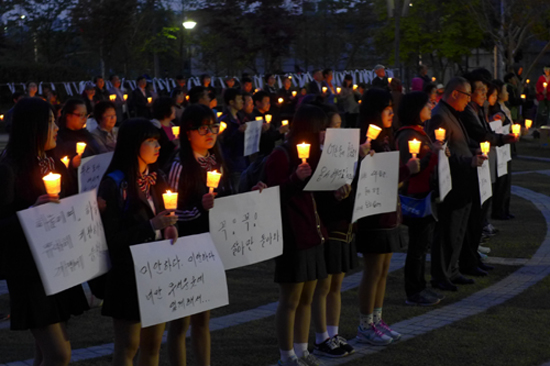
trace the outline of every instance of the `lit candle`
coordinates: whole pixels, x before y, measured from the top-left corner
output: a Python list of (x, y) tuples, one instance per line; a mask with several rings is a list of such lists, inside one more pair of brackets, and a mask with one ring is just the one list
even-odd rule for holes
[(325, 93), (327, 92), (328, 88), (325, 86), (322, 87), (322, 92)]
[(303, 143), (297, 145), (298, 152), (298, 156), (301, 160), (302, 158), (302, 163), (305, 164), (307, 159), (309, 158), (310, 146), (310, 144)]
[(260, 90), (257, 88), (256, 87), (255, 92), (258, 92)]
[(255, 117), (256, 122), (257, 121), (260, 121), (264, 119), (262, 116), (259, 116)]
[(373, 124), (370, 124), (368, 128), (367, 135), (367, 142), (369, 142), (376, 139), (380, 133), (382, 129), (379, 127)]
[(338, 94), (341, 92), (341, 87), (337, 87), (336, 90)]
[(436, 77), (432, 77), (432, 82), (435, 82), (436, 81)]
[(528, 119), (525, 120), (525, 125), (526, 129), (530, 129), (532, 125), (532, 120)]
[(292, 76), (290, 75), (287, 77), (290, 79), (292, 79)]
[(225, 122), (221, 122), (220, 124), (220, 128), (219, 132), (220, 134), (227, 128), (227, 124)]
[(152, 97), (148, 97), (147, 100), (148, 103), (152, 103), (153, 98)]
[(53, 174), (50, 172), (49, 174), (43, 177), (44, 184), (48, 195), (52, 195), (54, 196), (58, 195), (61, 190), (61, 175), (57, 174)]
[(362, 102), (362, 100), (360, 100), (359, 99), (358, 104), (361, 104)]
[(356, 90), (358, 87), (358, 85), (356, 84), (353, 85), (353, 90)]
[(188, 102), (189, 99), (189, 95), (186, 95), (185, 98)]
[(278, 98), (278, 103), (281, 104), (285, 101), (284, 100), (283, 98)]
[(218, 118), (222, 116), (221, 115), (224, 113), (222, 112), (217, 112), (217, 116)]
[(61, 159), (61, 160), (65, 165), (68, 169), (70, 161), (70, 160), (68, 156), (66, 156)]
[(209, 187), (209, 193), (213, 193), (214, 189), (218, 188), (219, 182), (221, 177), (221, 173), (219, 173), (215, 170), (213, 171), (208, 171), (207, 174), (207, 187)]
[(128, 97), (128, 94), (124, 94), (123, 97), (124, 101), (127, 101)]
[(0, 120), (4, 120), (4, 114), (0, 114)]
[(521, 99), (526, 99), (526, 95), (525, 94), (521, 94)]
[(388, 79), (388, 83), (392, 83), (391, 82), (393, 78), (389, 77)]
[(528, 80), (527, 78), (526, 83), (529, 84), (530, 82), (529, 78)]
[(443, 142), (445, 140), (446, 130), (441, 128), (438, 129), (434, 131), (436, 139), (437, 140)]
[(272, 115), (268, 114), (265, 115), (265, 120), (268, 124), (270, 123), (272, 119)]
[(78, 142), (76, 145), (76, 151), (78, 155), (82, 155), (86, 147), (86, 143), (82, 142)]
[(548, 84), (547, 82), (544, 82), (543, 85), (544, 88), (547, 88)]
[(413, 158), (416, 158), (420, 151), (421, 142), (415, 139), (408, 141), (409, 148), (409, 152), (412, 154)]
[(518, 138), (521, 131), (521, 126), (518, 124), (513, 124), (512, 127), (512, 133), (517, 136)]
[(179, 138), (180, 130), (180, 126), (172, 126), (172, 132), (177, 140), (178, 136)]
[(283, 120), (282, 123), (283, 127), (284, 126), (288, 125), (289, 121), (287, 120)]
[(111, 94), (109, 97), (110, 101), (115, 101), (117, 96), (115, 95), (117, 94)]
[[(173, 210), (177, 209), (178, 193), (172, 193), (169, 189), (167, 192), (162, 194), (165, 207), (165, 209), (169, 210)], [(172, 212), (171, 214), (172, 216), (176, 213)]]
[(296, 97), (297, 93), (297, 91), (292, 91), (292, 96), (295, 97)]
[(483, 155), (487, 156), (490, 150), (490, 143), (486, 141), (487, 142), (484, 142), (480, 143), (481, 150)]

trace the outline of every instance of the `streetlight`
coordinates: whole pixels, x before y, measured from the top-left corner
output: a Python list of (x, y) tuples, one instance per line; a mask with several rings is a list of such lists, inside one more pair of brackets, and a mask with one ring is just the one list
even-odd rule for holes
[[(186, 55), (188, 59), (188, 66), (187, 68), (184, 62), (184, 75), (188, 70), (188, 75), (191, 76), (191, 55), (189, 45), (186, 48)], [(197, 23), (191, 20), (187, 20), (182, 23), (182, 24), (184, 28), (188, 31), (191, 31), (197, 24)]]

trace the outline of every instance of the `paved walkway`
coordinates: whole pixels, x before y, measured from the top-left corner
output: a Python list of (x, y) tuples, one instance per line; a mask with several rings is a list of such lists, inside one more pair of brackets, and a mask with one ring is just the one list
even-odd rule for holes
[[(550, 198), (546, 196), (524, 188), (513, 186), (511, 190), (513, 194), (530, 201), (540, 210), (546, 220), (547, 228), (547, 234), (544, 241), (531, 259), (515, 259), (493, 258), (492, 263), (499, 262), (510, 264), (523, 264), (524, 266), (509, 276), (497, 283), (453, 304), (439, 308), (425, 314), (393, 324), (391, 327), (403, 334), (401, 342), (453, 323), (484, 311), (491, 307), (501, 304), (535, 284), (550, 274)], [(254, 309), (212, 319), (210, 325), (212, 331), (219, 330), (275, 315), (277, 301)], [(112, 354), (113, 350), (113, 343), (73, 350), (71, 362), (87, 360)], [(340, 365), (379, 351), (384, 348), (360, 344), (354, 340), (350, 340), (350, 344), (354, 346), (356, 350), (355, 354), (342, 359), (323, 359), (325, 366)], [(358, 287), (362, 273), (356, 273), (345, 278), (342, 291), (346, 291)], [(401, 253), (395, 253), (389, 271), (394, 271), (403, 267), (406, 254)], [(1, 364), (0, 366), (19, 366), (32, 365), (32, 359)]]

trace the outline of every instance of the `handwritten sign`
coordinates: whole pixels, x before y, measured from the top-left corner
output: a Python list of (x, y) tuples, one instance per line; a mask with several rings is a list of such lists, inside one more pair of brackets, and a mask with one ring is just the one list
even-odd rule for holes
[(324, 147), (322, 153), (319, 163), (313, 175), (304, 189), (306, 191), (320, 191), (335, 190), (346, 184), (350, 184), (353, 180), (355, 173), (355, 169), (358, 157), (359, 141), (360, 129), (327, 129)]
[(446, 196), (452, 189), (452, 182), (450, 166), (448, 156), (444, 153), (447, 147), (447, 143), (443, 144), (443, 149), (438, 152), (438, 171), (439, 189), (439, 193), (440, 201), (443, 202)]
[(107, 247), (102, 223), (97, 205), (96, 191), (92, 190), (78, 195), (62, 199), (59, 204), (49, 203), (18, 212), (17, 214), (22, 226), (47, 295), (52, 295), (82, 283), (107, 272), (110, 265)]
[(215, 200), (214, 208), (209, 213), (210, 233), (226, 270), (241, 267), (273, 258), (282, 254), (283, 249), (279, 186), (262, 190), (262, 193), (256, 191), (220, 198)]
[(503, 133), (502, 130), (503, 127), (502, 122), (501, 120), (490, 121), (489, 124), (490, 126), (493, 131), (494, 132), (499, 134)]
[(81, 164), (78, 169), (78, 177), (79, 191), (80, 193), (89, 191), (98, 188), (103, 177), (112, 159), (114, 153), (112, 152), (102, 154), (89, 157), (82, 159)]
[(399, 168), (399, 152), (388, 152), (386, 153), (378, 153), (373, 156), (368, 155), (363, 159), (361, 163), (357, 190), (353, 212), (353, 223), (361, 218), (377, 214), (396, 211), (398, 193), (397, 195)]
[(262, 120), (254, 120), (256, 121), (246, 122), (247, 127), (245, 131), (244, 146), (244, 157), (255, 153), (259, 151), (259, 147), (262, 130), (262, 128), (264, 121)]
[(228, 292), (225, 271), (209, 233), (180, 237), (174, 245), (168, 240), (154, 242), (130, 246), (133, 258), (142, 328), (170, 321), (223, 306), (228, 304)]
[(486, 159), (481, 167), (477, 167), (480, 198), (480, 204), (482, 205), (486, 200), (492, 196), (492, 185), (491, 180), (490, 165), (488, 160)]
[[(502, 146), (503, 151), (503, 155), (506, 159), (506, 161), (510, 161), (512, 160), (511, 151), (511, 145), (509, 144), (505, 144), (507, 145)], [(503, 130), (503, 134), (509, 134), (510, 132), (511, 125), (507, 124), (509, 125), (503, 126), (502, 132)]]

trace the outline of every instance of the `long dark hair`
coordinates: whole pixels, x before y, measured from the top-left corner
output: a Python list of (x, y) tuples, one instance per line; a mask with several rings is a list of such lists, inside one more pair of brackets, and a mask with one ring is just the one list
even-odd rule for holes
[[(182, 174), (186, 174), (186, 178), (180, 177), (178, 191), (179, 197), (184, 198), (199, 194), (203, 191), (206, 183), (206, 174), (197, 161), (187, 135), (188, 132), (196, 129), (204, 124), (214, 124), (218, 122), (213, 111), (209, 108), (201, 104), (194, 104), (187, 107), (184, 111), (181, 117), (180, 160), (182, 167)], [(231, 174), (225, 166), (218, 139), (215, 144), (208, 152), (215, 155), (217, 163), (220, 165), (224, 175)]]
[(421, 125), (420, 113), (429, 101), (429, 96), (425, 92), (415, 91), (414, 92), (408, 93), (404, 95), (400, 103), (398, 112), (399, 120), (402, 126), (409, 125)]
[(149, 120), (142, 118), (133, 118), (122, 123), (118, 132), (117, 143), (112, 160), (107, 170), (106, 174), (119, 170), (123, 172), (126, 181), (129, 182), (128, 187), (128, 193), (133, 196), (137, 196), (137, 179), (140, 174), (138, 157), (139, 157), (141, 145), (146, 140), (152, 138), (159, 139), (160, 135), (159, 131)]
[(327, 124), (327, 114), (320, 108), (310, 104), (302, 104), (295, 113), (289, 134), (287, 144), (289, 146), (290, 154), (294, 161), (298, 159), (297, 148), (297, 144), (306, 143), (310, 144), (310, 155), (308, 162), (312, 169), (315, 169), (320, 158), (321, 153), (320, 146), (320, 132), (324, 130)]
[(359, 124), (361, 131), (361, 143), (366, 142), (366, 135), (369, 125), (373, 124), (383, 129), (376, 140), (372, 142), (374, 149), (374, 145), (380, 145), (384, 143), (386, 137), (389, 137), (389, 143), (393, 145), (393, 134), (392, 127), (384, 128), (381, 116), (385, 108), (393, 105), (393, 101), (391, 93), (385, 90), (376, 88), (373, 88), (366, 91), (362, 96), (359, 117)]
[(45, 145), (47, 141), (50, 116), (50, 112), (54, 113), (52, 106), (47, 102), (39, 98), (35, 98), (25, 97), (17, 102), (13, 110), (12, 123), (12, 128), (6, 150), (6, 158), (8, 158), (17, 172), (25, 171), (36, 164), (38, 156), (43, 156)]
[(66, 129), (66, 125), (67, 115), (75, 112), (76, 109), (78, 105), (84, 105), (86, 108), (86, 104), (84, 100), (79, 98), (74, 98), (67, 100), (68, 101), (64, 104), (59, 121), (59, 128), (62, 129)]

